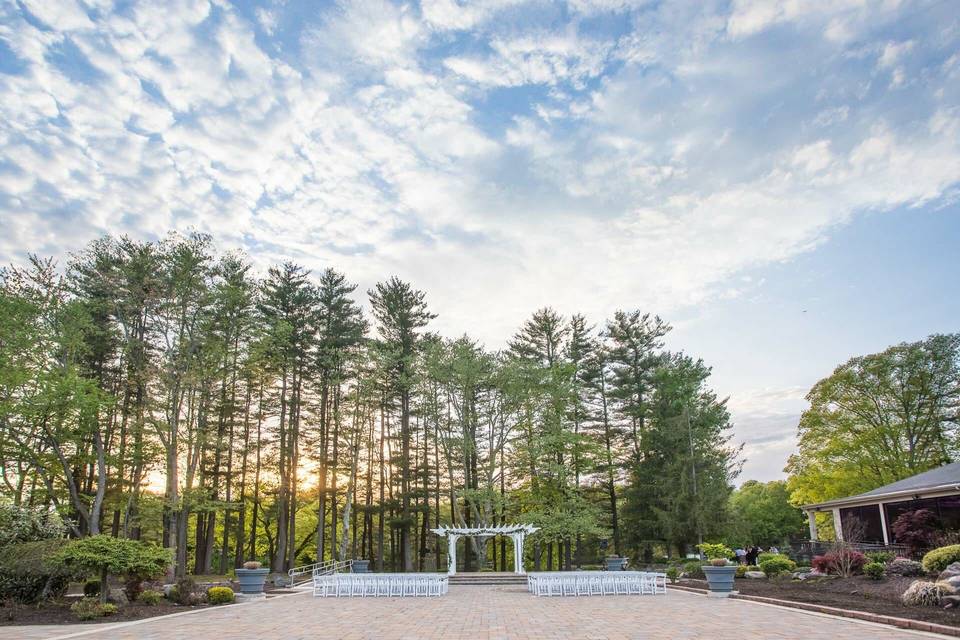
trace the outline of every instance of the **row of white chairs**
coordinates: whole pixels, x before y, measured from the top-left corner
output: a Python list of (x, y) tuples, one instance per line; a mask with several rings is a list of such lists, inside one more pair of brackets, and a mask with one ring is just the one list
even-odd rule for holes
[(313, 594), (317, 597), (437, 597), (448, 593), (448, 576), (439, 574), (330, 574), (313, 576)]
[(569, 596), (666, 594), (666, 574), (656, 572), (624, 571), (578, 571), (576, 572), (552, 572), (528, 574), (528, 590), (536, 596)]

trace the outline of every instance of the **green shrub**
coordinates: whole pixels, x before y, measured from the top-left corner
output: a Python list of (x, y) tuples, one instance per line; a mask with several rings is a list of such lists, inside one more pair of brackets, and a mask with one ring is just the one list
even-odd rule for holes
[(778, 554), (767, 552), (762, 552), (757, 557), (757, 564), (760, 565), (763, 561), (782, 556), (784, 554)]
[(886, 570), (886, 565), (879, 562), (871, 562), (863, 566), (863, 571), (865, 575), (874, 580), (879, 580), (884, 577)]
[(702, 543), (696, 546), (706, 557), (709, 561), (718, 560), (729, 560), (734, 554), (733, 550), (721, 543)]
[(163, 595), (161, 592), (154, 590), (145, 590), (140, 593), (137, 602), (150, 606), (158, 605), (163, 600)]
[(892, 552), (882, 551), (865, 552), (866, 557), (873, 563), (887, 564), (893, 560), (897, 556)]
[(0, 600), (8, 599), (25, 604), (32, 604), (44, 599), (62, 596), (67, 590), (70, 580), (75, 577), (74, 573), (57, 560), (56, 553), (64, 545), (62, 540), (53, 539), (27, 542), (8, 545), (0, 549)]
[(98, 599), (85, 597), (72, 605), (71, 609), (79, 620), (91, 620), (111, 615), (117, 612), (118, 609), (116, 605), (108, 603), (101, 603)]
[(773, 554), (767, 554), (771, 556), (761, 561), (759, 567), (768, 578), (777, 576), (783, 573), (791, 572), (796, 569), (796, 563), (785, 556)]
[(911, 606), (938, 606), (945, 592), (944, 588), (938, 583), (917, 580), (912, 583), (902, 595), (901, 599), (904, 605)]
[(85, 581), (83, 588), (83, 592), (84, 596), (89, 597), (99, 596), (101, 586), (100, 581), (95, 579)]
[(747, 565), (737, 565), (735, 576), (738, 578), (742, 578), (748, 570)]
[[(123, 538), (117, 538), (107, 535), (98, 535), (71, 541), (56, 554), (56, 558), (69, 568), (98, 574), (101, 584), (107, 585), (108, 575), (124, 576), (129, 581), (142, 580), (163, 575), (172, 559), (170, 551), (151, 544)], [(109, 589), (101, 589), (100, 602), (105, 604)], [(135, 592), (139, 593), (139, 584)]]
[(671, 583), (675, 583), (679, 577), (679, 569), (675, 566), (669, 566), (665, 572), (666, 576), (671, 582)]
[(960, 561), (960, 545), (951, 545), (932, 550), (923, 556), (922, 563), (924, 569), (929, 573), (938, 573), (943, 571), (948, 566), (954, 562)]
[(683, 566), (683, 572), (687, 577), (699, 579), (704, 579), (704, 573), (702, 569), (701, 561), (696, 560), (686, 562)]
[(0, 500), (0, 547), (20, 543), (65, 538), (67, 529), (56, 510), (43, 506), (34, 506), (14, 505)]
[(207, 592), (207, 599), (210, 604), (216, 605), (233, 603), (235, 599), (234, 592), (230, 587), (222, 586), (216, 586), (208, 588)]
[(199, 603), (199, 598), (196, 593), (197, 587), (194, 578), (190, 576), (183, 576), (169, 592), (169, 599), (181, 605), (193, 605)]

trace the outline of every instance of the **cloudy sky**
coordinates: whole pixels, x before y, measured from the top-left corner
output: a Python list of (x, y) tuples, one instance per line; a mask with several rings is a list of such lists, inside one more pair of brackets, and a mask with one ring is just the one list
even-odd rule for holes
[(496, 349), (536, 307), (547, 305), (600, 322), (618, 308), (651, 310), (675, 324), (669, 347), (701, 355), (714, 367), (714, 386), (729, 399), (748, 460), (743, 477), (780, 478), (808, 386), (853, 355), (959, 327), (957, 243), (960, 237), (960, 18), (955, 1), (840, 0), (639, 2), (624, 0), (417, 2), (212, 1), (0, 0), (0, 262), (22, 261), (28, 251), (61, 256), (108, 232), (157, 239), (172, 229), (209, 231), (222, 247), (241, 247), (259, 267), (289, 258), (315, 269), (333, 265), (365, 288), (394, 273), (427, 291), (438, 329), (451, 336), (467, 331)]

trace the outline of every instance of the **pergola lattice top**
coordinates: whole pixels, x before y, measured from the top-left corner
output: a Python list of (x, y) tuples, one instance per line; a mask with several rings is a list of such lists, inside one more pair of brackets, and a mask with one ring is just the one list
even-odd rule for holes
[(444, 537), (450, 534), (460, 536), (482, 536), (511, 535), (521, 533), (529, 535), (539, 530), (539, 528), (529, 524), (511, 524), (507, 525), (502, 525), (482, 527), (449, 527), (443, 526), (439, 528), (430, 530), (439, 536)]

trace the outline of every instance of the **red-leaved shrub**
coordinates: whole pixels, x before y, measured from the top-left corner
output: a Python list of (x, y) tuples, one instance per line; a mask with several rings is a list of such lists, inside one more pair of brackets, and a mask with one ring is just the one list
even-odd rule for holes
[(934, 546), (939, 528), (939, 520), (936, 514), (926, 508), (904, 512), (893, 522), (892, 529), (897, 543), (909, 546), (912, 553), (916, 554)]
[(862, 573), (863, 566), (866, 562), (866, 558), (863, 553), (850, 549), (843, 549), (829, 551), (822, 555), (816, 556), (812, 559), (812, 565), (818, 572), (833, 575), (850, 575)]

